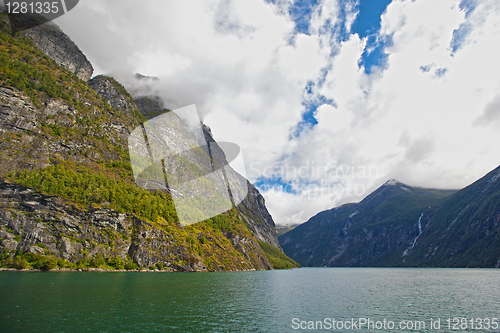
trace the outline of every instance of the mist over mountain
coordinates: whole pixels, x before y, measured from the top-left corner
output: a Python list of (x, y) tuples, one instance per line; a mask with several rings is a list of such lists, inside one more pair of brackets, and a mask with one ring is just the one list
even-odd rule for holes
[(319, 213), (308, 221), (279, 237), (280, 242), (286, 254), (304, 266), (335, 266), (438, 267), (500, 267), (500, 167), (499, 167), (460, 191), (435, 190), (411, 187), (393, 180), (387, 182), (360, 202), (341, 206)]

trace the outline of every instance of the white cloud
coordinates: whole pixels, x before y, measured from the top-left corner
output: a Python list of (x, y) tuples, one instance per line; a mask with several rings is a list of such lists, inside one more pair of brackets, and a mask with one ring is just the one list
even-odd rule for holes
[[(289, 42), (295, 26), (287, 14), (291, 1), (281, 1), (277, 5), (251, 0), (145, 1), (139, 6), (136, 1), (87, 0), (56, 21), (71, 36), (93, 63), (97, 73), (114, 73), (124, 83), (134, 72), (161, 77), (154, 92), (163, 96), (169, 109), (195, 103), (217, 139), (236, 143), (241, 146), (247, 165), (247, 174), (253, 181), (271, 167), (280, 166), (283, 178), (301, 189), (300, 194), (288, 193), (274, 189), (264, 191), (267, 205), (277, 224), (303, 222), (316, 213), (342, 203), (358, 200), (391, 177), (411, 185), (447, 188), (463, 187), (500, 164), (498, 127), (473, 125), (496, 118), (500, 85), (500, 66), (496, 58), (500, 51), (500, 6), (496, 0), (480, 1), (475, 10), (467, 15), (459, 9), (459, 0), (443, 0), (393, 1), (382, 18), (381, 37), (389, 36), (394, 44), (387, 48), (387, 69), (374, 69), (369, 76), (358, 65), (367, 42), (354, 34), (338, 45), (335, 31), (324, 29), (327, 22), (338, 23), (339, 7), (337, 0), (324, 0), (312, 16), (309, 35), (297, 35)], [(334, 101), (335, 106), (323, 105), (315, 113), (318, 124), (290, 140), (291, 132), (301, 120), (304, 98), (317, 98), (320, 94)], [(467, 30), (460, 39), (460, 47), (453, 53), (454, 31), (465, 26)], [(303, 93), (308, 81), (315, 82), (312, 97)], [(301, 167), (308, 167), (309, 174), (293, 175)], [(356, 13), (350, 11), (346, 25), (350, 25)], [(320, 72), (329, 69), (324, 78)]]
[[(467, 17), (458, 7), (458, 1), (420, 1), (396, 1), (389, 5), (382, 19), (382, 35), (392, 36), (393, 45), (386, 49), (388, 56), (387, 68), (367, 76), (357, 65), (364, 48), (364, 41), (355, 35), (340, 45), (337, 56), (332, 60), (332, 68), (319, 92), (336, 103), (336, 107), (321, 107), (317, 113), (318, 124), (310, 131), (303, 134), (294, 145), (295, 154), (287, 161), (297, 166), (316, 161), (316, 167), (324, 165), (347, 169), (351, 166), (375, 170), (366, 177), (341, 177), (342, 185), (367, 189), (363, 195), (326, 194), (309, 201), (306, 191), (303, 195), (287, 194), (289, 202), (274, 191), (266, 194), (280, 201), (280, 211), (288, 212), (289, 224), (294, 213), (297, 220), (300, 215), (305, 220), (317, 212), (317, 203), (326, 209), (344, 202), (359, 200), (388, 179), (393, 178), (411, 185), (444, 188), (462, 188), (500, 164), (499, 150), (496, 144), (500, 138), (497, 126), (473, 127), (475, 119), (496, 119), (498, 104), (495, 97), (499, 89), (500, 66), (494, 59), (500, 48), (498, 30), (500, 26), (498, 11), (484, 11), (482, 7), (492, 9), (491, 4), (479, 6), (478, 12)], [(472, 27), (461, 48), (452, 55), (451, 45), (454, 30), (469, 20)], [(323, 179), (332, 186), (338, 178)]]
[(482, 114), (478, 117), (474, 123), (474, 125), (487, 126), (496, 126), (500, 125), (500, 93), (495, 96), (493, 100), (486, 105)]

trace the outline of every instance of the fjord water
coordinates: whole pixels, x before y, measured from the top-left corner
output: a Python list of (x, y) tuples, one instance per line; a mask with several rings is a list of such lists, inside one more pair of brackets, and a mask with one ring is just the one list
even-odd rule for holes
[[(455, 330), (445, 327), (446, 319), (455, 317), (478, 318), (500, 318), (500, 269), (383, 268), (303, 268), (294, 270), (272, 271), (207, 273), (67, 272), (0, 272), (0, 332), (296, 332), (308, 327), (313, 320), (318, 331), (325, 331), (332, 319), (350, 322), (364, 318), (374, 321), (393, 321), (396, 326), (394, 330), (361, 328), (335, 331), (372, 332), (449, 332)], [(425, 329), (401, 330), (398, 325), (403, 320), (426, 322)], [(471, 330), (470, 325), (457, 330), (464, 332), (500, 332), (500, 329)], [(441, 319), (441, 329), (431, 329), (430, 319)], [(315, 321), (326, 323), (322, 330)]]

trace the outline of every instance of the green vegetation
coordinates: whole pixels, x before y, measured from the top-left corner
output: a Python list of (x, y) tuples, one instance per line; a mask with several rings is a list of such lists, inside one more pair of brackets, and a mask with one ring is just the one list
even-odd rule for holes
[(267, 258), (275, 270), (276, 269), (289, 269), (302, 267), (296, 262), (288, 257), (276, 248), (262, 241), (258, 240), (259, 245), (263, 250)]
[[(170, 195), (162, 191), (149, 191), (130, 184), (120, 179), (114, 179), (109, 176), (80, 165), (75, 172), (63, 164), (59, 164), (36, 170), (23, 170), (10, 174), (8, 180), (37, 190), (44, 194), (58, 196), (80, 204), (84, 207), (90, 205), (100, 206), (104, 204), (117, 211), (125, 213), (133, 213), (138, 217), (144, 220), (155, 223), (161, 222), (174, 226), (178, 226), (176, 211)], [(236, 210), (234, 208), (226, 214), (219, 215), (205, 221), (204, 224), (214, 230), (229, 232), (249, 233)], [(188, 226), (187, 229), (193, 229), (195, 226)]]
[[(175, 209), (170, 195), (160, 191), (151, 192), (127, 183), (120, 179), (114, 179), (104, 174), (105, 168), (101, 174), (80, 165), (75, 172), (63, 164), (59, 164), (38, 170), (22, 170), (11, 174), (8, 179), (13, 182), (35, 189), (44, 194), (56, 196), (70, 200), (83, 209), (89, 205), (110, 207), (120, 212), (131, 213), (157, 227), (173, 237), (174, 245), (186, 249), (188, 256), (198, 256), (210, 270), (245, 269), (253, 269), (253, 264), (242, 252), (238, 251), (227, 237), (229, 234), (252, 238), (253, 236), (239, 216), (239, 212), (234, 208), (225, 213), (199, 223), (180, 228), (175, 213)], [(70, 263), (65, 263), (57, 267), (64, 268), (88, 268), (93, 267), (107, 269), (121, 269), (131, 267), (131, 263), (120, 263), (107, 258), (94, 257), (80, 262), (75, 266)], [(129, 239), (127, 235), (115, 234), (116, 230), (111, 233), (105, 230), (103, 235), (105, 243), (100, 245), (115, 247), (114, 239), (118, 237)], [(72, 241), (81, 243), (85, 240), (68, 236)], [(35, 268), (30, 260), (25, 268)], [(11, 262), (6, 267), (18, 267), (22, 264), (15, 266)], [(158, 249), (151, 248), (152, 253)]]
[[(62, 100), (70, 107), (76, 109), (79, 113), (88, 115), (93, 114), (92, 106), (97, 107), (100, 111), (101, 120), (109, 120), (111, 114), (115, 114), (112, 107), (74, 74), (66, 70), (40, 51), (29, 38), (25, 37), (20, 33), (12, 33), (8, 29), (4, 14), (0, 14), (0, 84), (14, 87), (26, 93), (37, 107), (44, 107), (47, 97)], [(121, 92), (127, 92), (117, 81), (113, 80), (116, 89)], [(139, 111), (133, 115), (140, 120), (145, 120)], [(127, 98), (133, 99), (126, 93)]]
[(112, 270), (138, 270), (139, 268), (129, 257), (125, 261), (118, 257), (110, 257), (106, 258), (101, 252), (89, 260), (80, 260), (74, 263), (67, 260), (50, 255), (48, 256), (30, 252), (24, 253), (20, 250), (11, 255), (5, 247), (0, 254), (0, 267), (13, 268), (20, 270), (25, 269), (52, 270), (57, 268), (66, 269), (87, 269), (92, 268)]
[(131, 185), (121, 180), (114, 180), (82, 166), (78, 167), (78, 171), (74, 171), (61, 164), (38, 170), (22, 170), (10, 175), (9, 179), (14, 182), (40, 191), (45, 194), (59, 196), (74, 201), (83, 205), (109, 203), (110, 207), (120, 212), (131, 212), (140, 218), (154, 222), (161, 216), (167, 221), (176, 221), (175, 209), (171, 197), (161, 191), (153, 192)]

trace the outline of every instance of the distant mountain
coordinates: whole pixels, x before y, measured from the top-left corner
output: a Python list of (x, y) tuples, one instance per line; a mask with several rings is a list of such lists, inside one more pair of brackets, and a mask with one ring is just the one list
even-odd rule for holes
[(279, 240), (286, 254), (304, 266), (362, 266), (385, 265), (397, 265), (397, 258), (393, 262), (387, 258), (405, 247), (419, 234), (418, 219), (424, 226), (428, 223), (432, 207), (453, 192), (447, 191), (431, 190), (407, 186), (391, 179), (359, 203), (353, 204), (348, 204), (322, 212), (313, 217), (307, 222), (281, 236)]
[(278, 238), (286, 254), (304, 266), (421, 266), (444, 267), (498, 267), (500, 258), (500, 167), (469, 186), (459, 191), (436, 190), (411, 187), (392, 180), (387, 182), (359, 203), (348, 204), (319, 213), (306, 222)]
[(291, 225), (276, 225), (276, 230), (278, 237), (292, 230), (300, 224), (295, 224)]
[(424, 229), (415, 246), (407, 252), (405, 263), (414, 266), (493, 267), (500, 267), (500, 167), (497, 167), (479, 180), (452, 195), (443, 202), (434, 213), (428, 227)]

